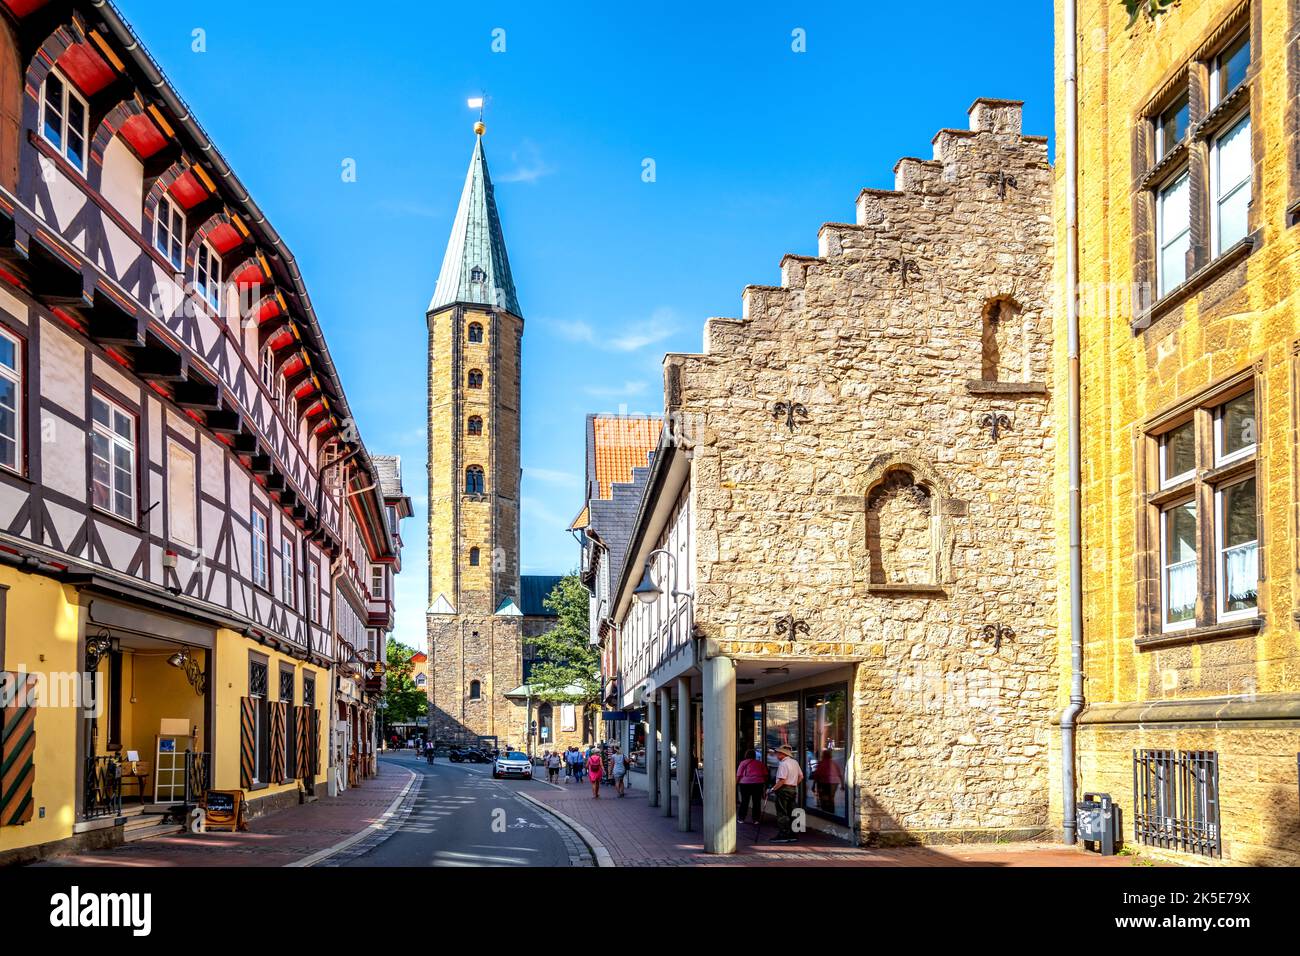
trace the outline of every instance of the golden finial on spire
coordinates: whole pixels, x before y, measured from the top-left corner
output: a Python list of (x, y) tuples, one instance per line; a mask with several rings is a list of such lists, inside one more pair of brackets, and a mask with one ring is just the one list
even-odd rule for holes
[(479, 111), (479, 119), (474, 125), (474, 131), (476, 135), (481, 136), (485, 133), (486, 127), (483, 119), (484, 97), (480, 96), (481, 97), (469, 98), (467, 102), (470, 108), (477, 108)]

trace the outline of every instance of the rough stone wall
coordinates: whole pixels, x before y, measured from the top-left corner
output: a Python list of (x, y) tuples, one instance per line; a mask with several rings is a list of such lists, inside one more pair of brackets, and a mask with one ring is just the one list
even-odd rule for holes
[[(482, 309), (451, 307), (429, 317), (429, 506), (430, 606), (442, 595), (457, 613), (428, 615), (430, 714), (435, 738), (467, 742), (478, 736), (497, 736), (499, 743), (521, 746), (524, 740), (524, 706), (502, 697), (522, 683), (522, 619), (494, 614), (504, 597), (518, 600), (520, 361), (522, 320), (508, 314)], [(475, 465), (484, 469), (485, 493), (466, 495), (465, 470)], [(484, 327), (483, 342), (471, 342), (467, 331), (474, 322)], [(469, 435), (466, 423), (471, 416), (482, 418), (482, 434)], [(467, 387), (470, 371), (482, 373), (481, 388)], [(480, 698), (470, 698), (472, 681), (480, 682)], [(471, 549), (478, 548), (478, 564), (471, 564)]]
[[(680, 414), (685, 436), (696, 439), (692, 473), (698, 577), (696, 628), (730, 654), (859, 660), (853, 689), (853, 776), (863, 839), (960, 839), (977, 830), (1024, 836), (1048, 824), (1047, 738), (1056, 685), (1051, 418), (1051, 178), (1045, 138), (1022, 136), (1020, 103), (980, 99), (970, 110), (970, 130), (943, 130), (934, 138), (934, 159), (902, 159), (896, 168), (896, 191), (864, 190), (857, 203), (857, 223), (822, 226), (817, 257), (786, 256), (780, 287), (747, 287), (742, 319), (710, 319), (703, 355), (666, 358), (668, 410)], [(984, 310), (1000, 296), (1015, 300), (1024, 371), (1014, 382), (985, 382)], [(773, 619), (787, 612), (809, 625), (794, 642), (777, 639)], [(776, 402), (802, 405), (791, 428)], [(984, 636), (986, 624), (1011, 629), (1000, 641)], [(994, 441), (986, 416), (1006, 416)], [(873, 571), (869, 537), (884, 556)], [(878, 506), (869, 520), (867, 503), (879, 487)]]

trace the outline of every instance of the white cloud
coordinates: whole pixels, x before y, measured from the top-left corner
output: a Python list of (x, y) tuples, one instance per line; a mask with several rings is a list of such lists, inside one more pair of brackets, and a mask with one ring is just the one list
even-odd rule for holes
[(525, 466), (524, 471), (525, 478), (533, 478), (545, 483), (570, 487), (577, 487), (581, 483), (579, 477), (572, 472), (553, 469), (531, 467)]
[(514, 168), (496, 177), (496, 182), (507, 183), (534, 183), (539, 179), (554, 172), (554, 168), (546, 163), (535, 143), (530, 140), (524, 140), (521, 145), (521, 149), (512, 152), (511, 159), (514, 164)]
[(603, 351), (634, 352), (664, 340), (676, 331), (675, 313), (669, 307), (658, 307), (648, 318), (640, 320), (628, 320), (618, 323), (617, 328), (603, 328), (600, 335), (591, 324), (583, 320), (553, 320), (549, 323), (559, 335), (568, 340), (590, 345)]
[(648, 386), (645, 381), (635, 381), (627, 380), (620, 385), (608, 386), (602, 386), (592, 385), (584, 386), (584, 392), (593, 397), (606, 398), (632, 397), (646, 393)]

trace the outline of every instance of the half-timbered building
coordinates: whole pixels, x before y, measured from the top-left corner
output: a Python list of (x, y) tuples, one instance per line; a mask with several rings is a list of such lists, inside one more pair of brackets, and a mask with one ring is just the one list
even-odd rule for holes
[(112, 844), (159, 818), (158, 811), (196, 804), (207, 789), (242, 790), (252, 813), (310, 795), (327, 781), (338, 684), (374, 676), (383, 653), (372, 624), (371, 568), (395, 569), (395, 534), (376, 465), (357, 434), (346, 397), (293, 254), (110, 2), (0, 0), (0, 679), (0, 774), (0, 859), (43, 854), (53, 847)]

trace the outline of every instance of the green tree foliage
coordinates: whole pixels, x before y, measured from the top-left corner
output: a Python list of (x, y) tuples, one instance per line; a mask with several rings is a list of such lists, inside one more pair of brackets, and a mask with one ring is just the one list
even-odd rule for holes
[(426, 691), (415, 685), (412, 659), (416, 651), (389, 636), (387, 640), (387, 666), (384, 699), (386, 703), (385, 720), (387, 724), (415, 722), (416, 718), (427, 715), (428, 703)]
[(561, 579), (544, 602), (546, 608), (558, 615), (556, 626), (543, 635), (529, 640), (537, 648), (537, 660), (532, 669), (528, 682), (535, 696), (560, 703), (591, 704), (599, 702), (601, 694), (600, 659), (599, 649), (589, 643), (589, 593), (575, 573)]

